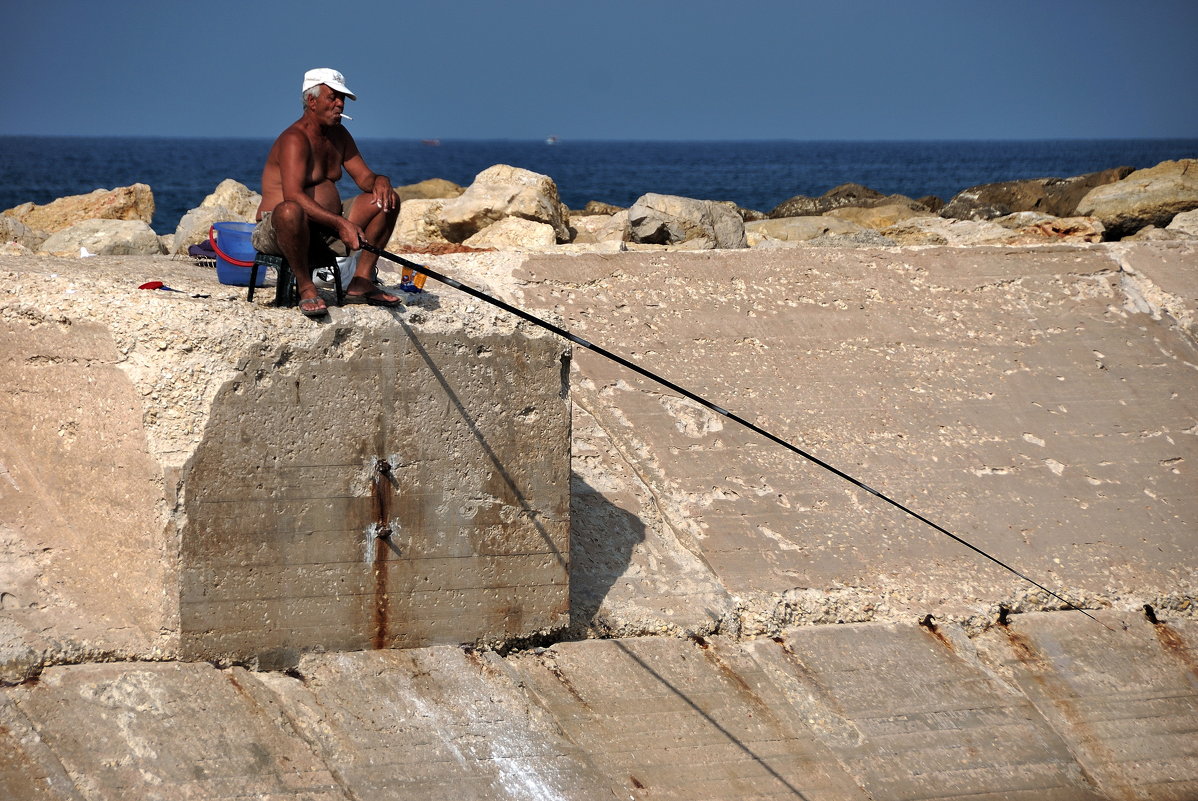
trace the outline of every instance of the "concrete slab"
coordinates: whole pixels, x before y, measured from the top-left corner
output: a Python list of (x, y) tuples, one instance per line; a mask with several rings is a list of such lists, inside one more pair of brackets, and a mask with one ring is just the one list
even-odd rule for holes
[(907, 799), (1100, 799), (1071, 755), (1070, 742), (1058, 735), (1027, 698), (1013, 691), (984, 669), (969, 653), (968, 640), (958, 632), (935, 632), (916, 626), (852, 625), (795, 628), (787, 631), (780, 643), (761, 639), (745, 646), (846, 768), (874, 798)]
[(770, 798), (849, 799), (870, 797), (834, 761), (829, 751), (805, 728), (795, 728), (787, 714), (762, 701), (749, 683), (716, 652), (682, 639), (652, 637), (559, 644), (539, 655), (526, 655), (511, 660), (522, 682), (602, 771), (634, 798), (701, 799), (765, 799)]
[(18, 710), (10, 697), (0, 697), (0, 798), (27, 801), (82, 801), (82, 797), (54, 753), (42, 739), (26, 717)]
[(392, 652), (375, 652), (305, 657), (298, 670), (303, 681), (277, 674), (260, 676), (262, 681), (276, 692), (298, 728), (357, 799), (545, 799), (612, 799), (614, 790), (605, 777), (591, 766), (588, 756), (566, 738), (553, 719), (528, 700), (496, 656), (443, 647)]
[(1151, 624), (1142, 617), (1104, 613), (1100, 617), (1108, 629), (1076, 613), (1022, 615), (987, 634), (988, 656), (1010, 672), (1013, 680), (1055, 730), (1068, 741), (1077, 761), (1108, 797), (1180, 801), (1198, 797), (1198, 645), (1198, 625), (1192, 619)]
[[(771, 430), (1080, 603), (1136, 606), (1194, 594), (1198, 582), (1193, 465), (1198, 458), (1198, 349), (1173, 319), (1137, 308), (1116, 252), (1105, 246), (1028, 248), (824, 249), (703, 253), (628, 253), (560, 258), (529, 256), (503, 291), (536, 312), (559, 316), (570, 329)], [(1061, 605), (1002, 569), (799, 457), (581, 348), (575, 357), (576, 473), (616, 508), (631, 510), (646, 528), (628, 552), (627, 582), (603, 578), (614, 587), (597, 613), (606, 631), (670, 629), (773, 634), (792, 623), (921, 619), (925, 613), (984, 626), (1000, 603), (1018, 611)], [(678, 589), (656, 569), (687, 563), (702, 565), (734, 601), (734, 621), (712, 626), (713, 591), (690, 588), (692, 571), (682, 570)], [(1198, 251), (1190, 247), (1162, 258), (1178, 276), (1198, 265)], [(654, 610), (675, 607), (680, 588), (692, 599), (686, 621)], [(636, 502), (620, 486), (630, 465), (644, 488)], [(582, 529), (589, 509), (576, 502)], [(675, 556), (663, 561), (664, 542)]]
[(313, 801), (347, 801), (350, 797), (297, 733), (289, 729), (277, 702), (242, 669), (218, 671), (207, 664), (92, 665), (48, 669), (34, 688), (16, 698), (16, 707), (33, 722), (38, 736), (52, 751), (81, 797), (89, 799), (211, 799), (259, 798)]

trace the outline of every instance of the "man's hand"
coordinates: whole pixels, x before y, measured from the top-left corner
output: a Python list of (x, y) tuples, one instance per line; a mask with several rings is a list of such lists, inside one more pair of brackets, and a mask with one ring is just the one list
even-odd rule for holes
[(337, 230), (338, 238), (346, 245), (350, 252), (361, 249), (361, 244), (368, 241), (362, 228), (345, 218), (340, 218), (341, 220)]
[(389, 178), (381, 175), (376, 175), (373, 182), (372, 192), (373, 198), (373, 203), (383, 211), (388, 212), (394, 209), (396, 201), (396, 196), (392, 188)]

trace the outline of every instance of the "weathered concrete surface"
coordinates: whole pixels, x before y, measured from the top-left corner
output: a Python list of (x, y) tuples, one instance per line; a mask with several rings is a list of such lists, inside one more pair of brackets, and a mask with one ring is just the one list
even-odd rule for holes
[[(315, 324), (293, 311), (244, 302), (244, 289), (217, 285), (212, 271), (165, 259), (130, 263), (115, 259), (12, 259), (0, 262), (4, 421), (0, 442), (0, 527), (5, 675), (30, 675), (39, 665), (103, 654), (140, 658), (293, 661), (299, 651), (505, 640), (559, 627), (567, 618), (569, 402), (563, 382), (564, 345), (456, 297), (398, 313), (362, 307), (335, 308), (326, 323)], [(158, 277), (182, 292), (137, 290), (139, 282)]]
[[(332, 648), (373, 648), (377, 586), (364, 527), (342, 541), (334, 523), (377, 524), (372, 490), (380, 457), (406, 477), (382, 496), (401, 539), (410, 529), (409, 506), (457, 487), (479, 513), (440, 503), (425, 514), (461, 521), (455, 538), (407, 542), (386, 566), (389, 608), (406, 617), (416, 579), (443, 580), (447, 608), (463, 596), (452, 566), (431, 564), (457, 545), (545, 542), (535, 521), (558, 533), (566, 512), (536, 505), (559, 485), (526, 471), (565, 456), (561, 349), (440, 287), (397, 321), (378, 309), (334, 309), (330, 323), (315, 326), (291, 310), (247, 307), (236, 291), (168, 260), (108, 261), (6, 261), (5, 340), (3, 467), (0, 653), (10, 659), (0, 688), (0, 799), (424, 798), (1187, 799), (1198, 797), (1198, 629), (1195, 620), (1196, 249), (1181, 242), (1070, 248), (849, 250), (533, 257), (491, 253), (435, 258), (436, 267), (530, 308), (764, 425), (1092, 608), (1098, 622), (1061, 606), (973, 553), (725, 420), (577, 349), (573, 365), (572, 537), (550, 536), (570, 565), (569, 620), (560, 604), (536, 622), (577, 636), (682, 634), (552, 643), (505, 611), (485, 624), (525, 649), (500, 654), (450, 646), (300, 655), (308, 635)], [(230, 653), (253, 641), (259, 665), (293, 665), (285, 674), (185, 662), (63, 665), (67, 661)], [(489, 516), (496, 472), (510, 474), (503, 531), (471, 529)], [(492, 584), (475, 599), (503, 599), (502, 574), (473, 549), (466, 563)], [(131, 291), (150, 276), (213, 299)], [(551, 389), (530, 412), (516, 383), (537, 376)], [(375, 441), (336, 417), (347, 408), (374, 416)], [(316, 599), (270, 600), (269, 587), (316, 587)], [(414, 646), (427, 632), (400, 627), (377, 645)], [(413, 441), (403, 418), (414, 411), (438, 422)], [(505, 430), (523, 412), (529, 426), (559, 414), (543, 431)], [(488, 616), (468, 606), (453, 621), (467, 629)], [(528, 576), (545, 569), (548, 545), (529, 558)], [(95, 476), (122, 498), (89, 515), (107, 495)], [(159, 567), (147, 553), (187, 556)], [(404, 461), (411, 441), (426, 468)], [(203, 629), (225, 609), (227, 629)], [(441, 457), (460, 446), (469, 466)]]
[(292, 711), (294, 724), (357, 799), (491, 799), (495, 798), (580, 799), (612, 798), (613, 783), (591, 764), (583, 749), (570, 740), (569, 731), (525, 694), (498, 656), (452, 648), (310, 657), (300, 664), (302, 683), (278, 674), (262, 678)]
[[(1198, 248), (1170, 242), (1170, 247), (1134, 246), (677, 253), (527, 258), (498, 286), (532, 310), (560, 315), (572, 330), (762, 426), (890, 496), (1077, 602), (1126, 608), (1190, 605), (1198, 582), (1198, 503), (1193, 467), (1198, 456), (1198, 353), (1185, 323), (1194, 317)], [(772, 633), (791, 623), (941, 618), (984, 623), (1001, 603), (1013, 609), (1058, 608), (1059, 603), (960, 545), (762, 437), (580, 348), (575, 359), (574, 605), (597, 610), (596, 629), (620, 633), (667, 631)]]
[(289, 675), (194, 664), (85, 665), (49, 668), (40, 681), (0, 690), (0, 794), (12, 799), (381, 799), (793, 799), (1193, 799), (1198, 782), (1198, 666), (1194, 659), (1198, 630), (1190, 619), (1160, 623), (1103, 613), (1103, 625), (1073, 612), (1016, 615), (971, 640), (962, 627), (879, 624), (787, 628), (778, 638), (692, 640), (658, 637), (564, 643), (507, 657), (454, 647), (307, 655)]
[(1198, 799), (1198, 650), (1198, 626), (1193, 619), (1124, 627), (1124, 620), (1110, 613), (1101, 615), (1108, 628), (1098, 626), (1078, 615), (1034, 614), (987, 633), (980, 641), (1019, 690), (1032, 702), (1048, 724), (1066, 740), (1080, 767), (1109, 798)]

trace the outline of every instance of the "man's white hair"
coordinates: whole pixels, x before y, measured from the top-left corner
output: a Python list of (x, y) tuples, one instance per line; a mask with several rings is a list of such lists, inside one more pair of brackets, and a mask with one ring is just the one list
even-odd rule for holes
[(309, 98), (314, 100), (319, 97), (322, 84), (318, 84), (302, 91), (302, 100), (305, 111), (307, 108), (307, 103)]

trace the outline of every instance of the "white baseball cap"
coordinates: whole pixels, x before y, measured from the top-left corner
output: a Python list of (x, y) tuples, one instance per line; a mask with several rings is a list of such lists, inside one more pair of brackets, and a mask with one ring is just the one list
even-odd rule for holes
[(332, 89), (345, 95), (352, 100), (356, 100), (356, 96), (345, 84), (344, 77), (340, 72), (330, 68), (316, 68), (307, 71), (304, 76), (302, 91), (306, 91), (315, 86), (322, 84), (328, 85)]

